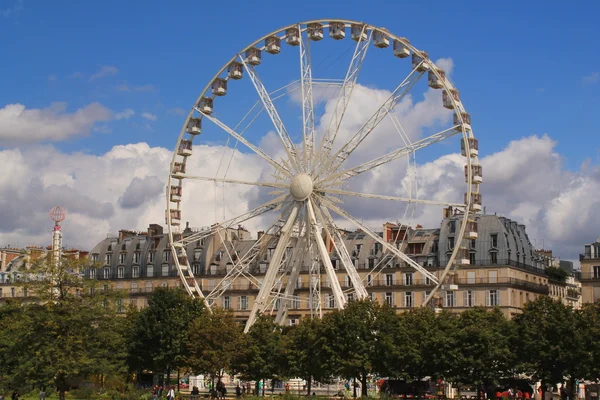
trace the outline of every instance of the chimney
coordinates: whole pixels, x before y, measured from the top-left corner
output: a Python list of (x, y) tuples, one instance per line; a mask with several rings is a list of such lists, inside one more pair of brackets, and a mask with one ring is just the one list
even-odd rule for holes
[(257, 234), (257, 238), (259, 241), (264, 234), (264, 231), (258, 231)]

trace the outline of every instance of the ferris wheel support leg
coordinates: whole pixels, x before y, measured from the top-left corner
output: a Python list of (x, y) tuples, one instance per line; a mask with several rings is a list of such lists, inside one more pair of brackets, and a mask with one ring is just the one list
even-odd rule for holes
[(269, 264), (264, 281), (255, 300), (251, 313), (245, 327), (244, 332), (247, 333), (255, 321), (258, 315), (258, 313), (263, 311), (267, 305), (267, 301), (270, 293), (271, 293), (279, 268), (291, 234), (293, 225), (295, 221), (300, 208), (300, 204), (296, 202), (285, 224), (281, 230), (279, 240)]
[(322, 220), (321, 221), (327, 233), (331, 237), (335, 249), (340, 257), (346, 271), (352, 283), (357, 299), (363, 299), (368, 297), (368, 293), (356, 269), (340, 234), (327, 208), (323, 207), (323, 215), (317, 214)]
[(344, 295), (334, 269), (333, 268), (330, 257), (324, 242), (316, 220), (315, 213), (311, 201), (306, 201), (307, 209), (313, 231), (313, 240), (316, 245), (330, 282), (334, 298), (335, 298), (337, 308), (342, 309), (346, 303)]
[(304, 260), (305, 242), (303, 239), (294, 250), (292, 261), (293, 262), (289, 277), (284, 292), (284, 298), (275, 318), (275, 323), (281, 325), (285, 322), (290, 303), (290, 298), (294, 294), (295, 286)]

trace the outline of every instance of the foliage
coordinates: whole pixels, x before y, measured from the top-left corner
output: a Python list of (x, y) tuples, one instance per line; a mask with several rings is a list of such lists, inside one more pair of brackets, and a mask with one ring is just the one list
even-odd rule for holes
[(159, 288), (153, 292), (149, 298), (147, 307), (137, 313), (127, 339), (129, 347), (129, 366), (132, 371), (146, 369), (154, 372), (167, 373), (175, 369), (185, 367), (185, 363), (187, 351), (187, 341), (189, 334), (189, 328), (192, 322), (203, 314), (203, 304), (197, 299), (191, 298), (182, 288)]
[(587, 350), (579, 362), (586, 366), (584, 378), (591, 381), (596, 381), (600, 375), (600, 363), (596, 362), (600, 359), (600, 301), (593, 304), (585, 304), (578, 314), (578, 324), (577, 328), (581, 336), (582, 343), (582, 347)]
[(549, 385), (553, 386), (563, 381), (565, 376), (570, 376), (576, 379), (584, 372), (579, 370), (580, 359), (584, 352), (583, 345), (584, 341), (579, 339), (582, 332), (578, 332), (575, 314), (572, 309), (564, 305), (558, 300), (556, 301), (547, 296), (543, 296), (525, 305), (522, 313), (514, 319), (517, 326), (517, 337), (515, 343), (522, 370), (531, 374), (533, 378), (542, 382), (542, 390), (546, 390)]
[(564, 283), (569, 275), (569, 272), (561, 268), (557, 267), (550, 266), (545, 269), (545, 272), (548, 277), (552, 280)]
[(206, 312), (201, 314), (199, 318), (193, 320), (189, 329), (189, 338), (187, 344), (187, 355), (186, 364), (197, 374), (205, 374), (220, 377), (224, 371), (230, 372), (233, 358), (244, 350), (244, 340), (242, 326), (235, 321), (232, 311), (216, 308), (212, 313)]
[(377, 352), (377, 326), (378, 316), (381, 311), (381, 307), (378, 303), (366, 300), (350, 301), (344, 309), (335, 311), (323, 317), (323, 335), (326, 342), (324, 346), (326, 357), (329, 361), (329, 366), (334, 374), (347, 378), (359, 378), (362, 384), (362, 395), (367, 397), (367, 376), (373, 372), (373, 361)]
[(514, 349), (511, 345), (515, 339), (514, 323), (506, 319), (500, 310), (496, 308), (491, 311), (477, 307), (462, 312), (458, 318), (457, 328), (453, 333), (456, 345), (456, 359), (451, 365), (449, 377), (457, 384), (468, 384), (484, 388), (489, 388), (499, 384), (500, 379), (512, 376), (516, 358)]
[(265, 379), (273, 379), (277, 378), (282, 364), (282, 340), (281, 327), (277, 326), (270, 317), (263, 315), (259, 315), (256, 321), (244, 338), (244, 351), (240, 353), (232, 361), (232, 369), (239, 371), (244, 379), (257, 381), (256, 389), (258, 389), (258, 381)]
[(96, 293), (92, 295), (87, 290), (92, 283), (84, 281), (77, 272), (88, 265), (83, 260), (65, 260), (59, 265), (48, 259), (40, 259), (30, 268), (23, 284), (40, 301), (36, 303), (13, 304), (1, 313), (0, 324), (2, 330), (0, 345), (5, 360), (0, 367), (3, 387), (56, 387), (63, 398), (71, 383), (79, 379), (98, 374), (107, 375), (122, 374), (125, 360), (124, 325), (116, 316), (113, 298), (110, 293)]
[(286, 375), (301, 377), (307, 382), (307, 396), (311, 393), (312, 385), (313, 381), (324, 383), (328, 382), (332, 374), (328, 364), (324, 350), (324, 337), (322, 334), (322, 320), (307, 317), (301, 320), (299, 324), (291, 327), (284, 333), (282, 346), (283, 350), (285, 363), (283, 363)]

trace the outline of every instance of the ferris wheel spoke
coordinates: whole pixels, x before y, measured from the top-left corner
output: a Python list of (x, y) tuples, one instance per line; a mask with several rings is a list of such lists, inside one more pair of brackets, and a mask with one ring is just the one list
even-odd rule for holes
[(259, 312), (263, 311), (267, 305), (268, 297), (274, 285), (279, 267), (290, 238), (296, 218), (300, 209), (300, 203), (294, 201), (294, 205), (284, 225), (281, 229), (278, 242), (272, 256), (262, 285), (256, 298), (251, 312), (246, 325), (245, 332), (247, 332), (256, 319)]
[(344, 243), (343, 239), (332, 218), (326, 207), (319, 208), (311, 199), (317, 218), (322, 225), (328, 237), (332, 240), (333, 246), (339, 256), (346, 271), (351, 281), (358, 300), (368, 297), (368, 294), (362, 283), (360, 276), (357, 271), (350, 255)]
[(381, 156), (352, 168), (335, 173), (318, 182), (318, 183), (327, 185), (331, 182), (338, 180), (346, 180), (403, 157), (418, 150), (436, 143), (460, 133), (460, 124), (452, 127), (432, 135), (396, 150)]
[(335, 169), (345, 161), (379, 124), (386, 116), (392, 112), (394, 108), (404, 97), (420, 79), (424, 74), (424, 72), (417, 72), (420, 65), (415, 67), (410, 73), (396, 88), (388, 98), (350, 139), (347, 143), (340, 148), (333, 156), (327, 158), (317, 173), (318, 177), (324, 170), (331, 169)]
[(314, 154), (314, 105), (313, 92), (312, 67), (310, 49), (310, 42), (302, 33), (302, 29), (298, 25), (298, 30), (301, 34), (299, 42), (301, 82), (301, 86), (303, 119), (303, 164), (306, 172), (309, 172), (309, 164)]
[(219, 224), (216, 224), (210, 227), (183, 238), (181, 242), (185, 245), (209, 236), (215, 233), (220, 229), (226, 228), (237, 225), (276, 209), (284, 204), (286, 200), (288, 200), (290, 196), (287, 194), (283, 194), (241, 215)]
[(281, 182), (257, 182), (237, 180), (232, 179), (220, 178), (215, 178), (199, 176), (194, 176), (186, 175), (185, 179), (209, 181), (217, 183), (223, 183), (240, 184), (254, 186), (258, 186), (276, 188), (284, 189), (289, 188), (289, 184)]
[(336, 274), (333, 268), (330, 257), (321, 234), (313, 207), (312, 200), (306, 202), (307, 212), (310, 219), (310, 225), (313, 233), (312, 237), (313, 241), (316, 246), (322, 262), (326, 271), (327, 276), (330, 282), (332, 291), (338, 308), (343, 308), (346, 302), (345, 298)]
[(458, 207), (464, 207), (464, 203), (456, 203), (432, 200), (419, 199), (415, 198), (407, 197), (390, 196), (364, 193), (326, 187), (320, 191), (325, 193), (343, 195), (366, 198), (388, 200), (402, 202), (415, 203), (431, 205), (436, 205)]
[(438, 283), (438, 278), (398, 249), (386, 242), (381, 237), (355, 218), (332, 203), (322, 196), (318, 197), (323, 201), (324, 205), (335, 213), (351, 222), (352, 223), (377, 242), (381, 244), (384, 248), (421, 273), (425, 277), (430, 279), (434, 283)]
[[(292, 297), (299, 274), (302, 267), (307, 248), (306, 243), (305, 236), (298, 238), (298, 242), (296, 243), (296, 247), (292, 256), (292, 264), (289, 277), (286, 286), (284, 293), (285, 296)], [(283, 303), (277, 313), (275, 321), (278, 324), (282, 324), (287, 317), (287, 312), (289, 308), (289, 300), (283, 301)], [(300, 232), (302, 229), (302, 222), (304, 218), (300, 219)]]
[(197, 111), (210, 121), (214, 123), (233, 137), (253, 151), (262, 158), (283, 174), (289, 177), (292, 177), (290, 171), (280, 164), (274, 160), (256, 146), (251, 143), (239, 134), (222, 122), (216, 118), (197, 109)]
[[(321, 152), (324, 152), (323, 159), (327, 159), (338, 133), (344, 116), (351, 99), (351, 97), (370, 43), (373, 31), (371, 30), (365, 40), (358, 40), (346, 75), (337, 99), (332, 118), (328, 127), (322, 139), (321, 144), (316, 158), (319, 159)], [(361, 38), (367, 28), (366, 23), (362, 28)]]
[(267, 112), (282, 142), (282, 144), (293, 167), (298, 171), (297, 158), (297, 150), (286, 129), (269, 94), (264, 85), (258, 76), (254, 67), (246, 63), (243, 57), (240, 58), (256, 90), (259, 97), (263, 104), (264, 108)]

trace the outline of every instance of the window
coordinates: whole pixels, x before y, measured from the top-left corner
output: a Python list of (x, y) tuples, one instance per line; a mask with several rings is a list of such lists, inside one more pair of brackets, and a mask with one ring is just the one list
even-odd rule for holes
[(168, 276), (169, 272), (169, 265), (167, 264), (163, 264), (161, 268), (161, 275), (164, 276)]
[(139, 276), (139, 266), (133, 266), (132, 271), (132, 277), (134, 278), (138, 278)]
[(248, 297), (246, 296), (240, 296), (239, 301), (239, 309), (242, 310), (247, 310), (248, 306)]
[(136, 264), (139, 264), (140, 260), (140, 252), (135, 252), (134, 254), (134, 258), (133, 262)]
[(300, 307), (300, 297), (297, 295), (293, 297), (292, 304), (292, 309), (299, 309)]
[(104, 268), (103, 273), (104, 280), (105, 279), (110, 279), (110, 268), (106, 267), (108, 268)]
[(474, 252), (470, 252), (469, 257), (469, 261), (470, 265), (476, 265), (476, 253)]
[(192, 271), (194, 275), (200, 275), (200, 265), (198, 264), (193, 264), (192, 267)]
[(112, 255), (110, 254), (106, 254), (105, 257), (105, 264), (110, 265), (112, 260)]
[(497, 283), (497, 279), (498, 271), (488, 271), (489, 284), (490, 283)]
[(300, 289), (302, 286), (302, 281), (301, 276), (298, 276), (296, 280), (296, 289)]
[(391, 292), (386, 292), (385, 295), (384, 300), (386, 304), (390, 306), (394, 306), (393, 297), (393, 293)]
[(358, 256), (360, 253), (362, 246), (362, 244), (356, 244), (355, 247), (355, 256)]
[(473, 298), (473, 292), (469, 290), (464, 292), (464, 307), (473, 307), (474, 303)]
[(338, 268), (338, 261), (340, 260), (335, 259), (331, 259), (331, 261), (333, 269), (337, 270)]
[(222, 303), (222, 305), (224, 309), (230, 309), (231, 305), (231, 300), (230, 296), (223, 296)]
[[(266, 273), (266, 270), (267, 264), (263, 262), (262, 261), (259, 265), (259, 273)], [(216, 275), (216, 265), (214, 265), (215, 269), (215, 272), (214, 272)], [(211, 271), (213, 266), (211, 264)]]
[(125, 263), (126, 253), (120, 253), (119, 256), (119, 264), (123, 264)]
[(118, 299), (117, 302), (117, 312), (119, 313), (123, 313), (124, 311), (124, 304), (122, 299)]
[(404, 280), (404, 285), (408, 286), (413, 285), (413, 273), (407, 273), (403, 274), (404, 277), (403, 282)]
[(454, 241), (454, 237), (448, 237), (448, 250), (453, 250), (455, 246)]
[(497, 248), (498, 246), (498, 234), (491, 234), (491, 247), (493, 248)]
[(471, 239), (470, 242), (470, 247), (471, 249), (475, 249), (476, 247), (476, 239)]
[(450, 291), (447, 291), (444, 298), (444, 307), (455, 307), (455, 297), (454, 292)]
[(268, 249), (267, 250), (267, 261), (270, 261), (273, 255), (275, 249), (274, 248), (270, 248)]
[(489, 290), (488, 292), (487, 290), (486, 306), (490, 306), (491, 307), (500, 305), (499, 296), (499, 294), (497, 290)]
[(373, 258), (369, 258), (368, 261), (368, 267), (369, 269), (373, 269), (375, 266), (375, 261), (377, 261)]
[(490, 255), (491, 264), (497, 264), (498, 262), (497, 257), (497, 253), (495, 252), (491, 252)]
[(151, 263), (154, 262), (155, 256), (155, 252), (153, 251), (149, 253), (149, 260), (147, 260)]
[(202, 248), (196, 248), (194, 252), (194, 260), (200, 260), (200, 259), (202, 255)]
[(97, 254), (92, 254), (92, 261), (93, 263), (97, 263), (98, 261), (99, 255)]
[(11, 288), (11, 297), (15, 297), (16, 295), (16, 290), (15, 288)]
[(354, 294), (352, 293), (348, 293), (346, 297), (347, 297), (347, 301), (349, 302), (353, 300), (354, 300)]
[(392, 286), (394, 283), (394, 275), (392, 274), (386, 274), (385, 277), (385, 285), (388, 286)]
[(154, 269), (153, 265), (148, 265), (146, 269), (147, 270), (146, 275), (148, 277), (153, 277), (154, 275)]
[(137, 293), (138, 291), (138, 284), (136, 282), (132, 282), (134, 283), (131, 283), (131, 292), (133, 293)]
[(171, 256), (171, 251), (169, 250), (165, 250), (163, 253), (163, 258), (164, 262), (170, 262)]
[(449, 233), (451, 234), (455, 233), (456, 229), (456, 222), (457, 221), (453, 220), (449, 222)]
[(335, 297), (333, 295), (329, 295), (327, 299), (327, 307), (330, 308), (335, 308)]
[(96, 279), (96, 269), (93, 268), (89, 270), (89, 278), (92, 279)]
[(374, 292), (370, 292), (372, 293), (369, 293), (369, 297), (371, 301), (376, 301), (376, 296)]
[(124, 278), (125, 272), (125, 268), (121, 266), (119, 267), (118, 268), (118, 278)]
[(372, 277), (369, 273), (369, 275), (367, 275), (367, 286), (372, 286)]
[(475, 272), (467, 272), (467, 284), (474, 284), (476, 283)]
[(593, 278), (596, 279), (600, 278), (600, 266), (593, 266)]
[(427, 275), (425, 278), (425, 283), (426, 285), (430, 285), (432, 284), (431, 280)]
[(348, 288), (352, 287), (352, 282), (349, 275), (345, 275), (344, 284), (345, 282), (345, 287), (350, 287)]
[(280, 308), (281, 303), (280, 298), (278, 298), (275, 300), (275, 304), (274, 309), (279, 310)]
[(413, 292), (406, 292), (405, 294), (404, 292), (403, 306), (406, 307), (413, 307)]
[(103, 287), (103, 289), (105, 292), (109, 290), (109, 285), (105, 284)]

